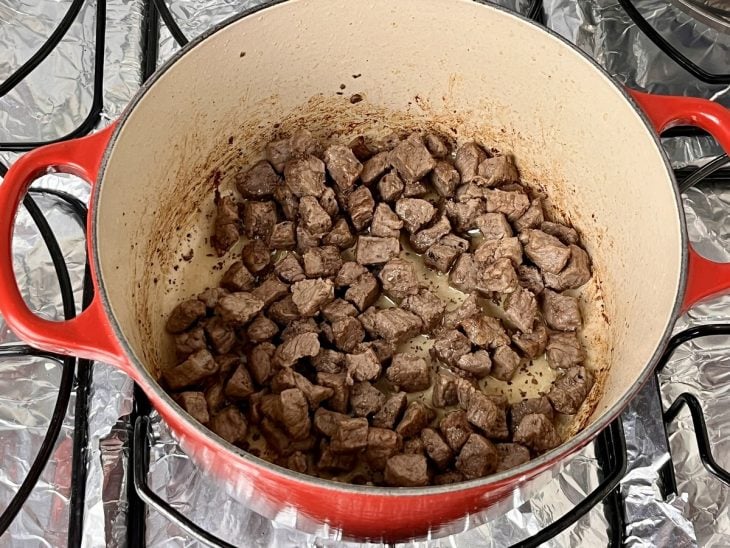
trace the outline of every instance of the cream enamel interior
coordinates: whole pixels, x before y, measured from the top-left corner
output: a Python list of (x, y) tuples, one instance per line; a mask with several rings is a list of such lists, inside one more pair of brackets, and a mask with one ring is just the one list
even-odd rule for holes
[[(168, 362), (170, 344), (163, 331), (164, 317), (178, 301), (218, 282), (223, 265), (212, 254), (207, 238), (211, 230), (214, 180), (224, 192), (232, 190), (232, 174), (259, 156), (266, 141), (303, 124), (324, 140), (338, 140), (362, 133), (432, 127), (460, 141), (472, 139), (515, 154), (525, 182), (548, 192), (552, 211), (579, 229), (596, 268), (594, 280), (580, 291), (590, 368), (599, 373), (602, 386), (573, 428), (594, 419), (624, 396), (651, 359), (671, 318), (681, 281), (682, 229), (670, 175), (650, 131), (620, 91), (599, 70), (556, 38), (500, 10), (465, 0), (380, 0), (344, 3), (337, 0), (290, 0), (232, 23), (193, 49), (162, 74), (129, 114), (109, 155), (97, 203), (96, 234), (100, 272), (113, 316), (139, 361), (155, 372)], [(351, 105), (349, 96), (361, 93), (364, 101)]]

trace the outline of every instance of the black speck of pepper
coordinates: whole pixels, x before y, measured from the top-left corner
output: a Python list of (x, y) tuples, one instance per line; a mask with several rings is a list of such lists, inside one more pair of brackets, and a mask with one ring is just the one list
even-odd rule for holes
[(234, 137), (232, 136), (231, 135), (228, 139), (228, 143), (229, 145), (233, 145), (234, 141)]
[(341, 96), (344, 95), (344, 93), (340, 91), (336, 92), (336, 96), (337, 95)]
[(351, 104), (355, 104), (361, 102), (363, 99), (362, 95), (355, 93), (357, 94), (353, 94), (350, 98), (350, 102)]
[(156, 284), (158, 283), (158, 278), (156, 277), (153, 278), (153, 283)]
[(343, 82), (341, 85), (340, 83), (339, 89), (343, 90), (346, 89), (346, 86)]
[(240, 52), (239, 57), (242, 58), (246, 56), (246, 52), (245, 51), (241, 51), (243, 52)]
[(354, 79), (356, 79), (362, 76), (362, 74), (360, 73), (356, 74), (353, 74), (352, 77)]

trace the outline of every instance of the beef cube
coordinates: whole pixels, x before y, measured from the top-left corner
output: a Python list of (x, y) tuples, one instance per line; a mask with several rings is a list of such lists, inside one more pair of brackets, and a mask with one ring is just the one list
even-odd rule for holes
[(342, 413), (347, 413), (350, 394), (350, 390), (345, 373), (336, 373), (318, 372), (316, 379), (318, 384), (332, 389), (333, 393), (328, 402), (328, 404), (332, 410)]
[(437, 336), (430, 350), (430, 353), (432, 357), (446, 364), (451, 367), (456, 367), (460, 358), (471, 351), (471, 345), (469, 339), (457, 330), (446, 330)]
[(304, 228), (298, 225), (296, 228), (296, 235), (297, 243), (296, 250), (301, 256), (308, 250), (319, 246), (320, 244), (321, 237), (312, 234)]
[(257, 287), (251, 292), (252, 295), (264, 302), (265, 308), (289, 294), (289, 285), (282, 282), (274, 275), (270, 275)]
[(387, 204), (380, 202), (376, 208), (371, 225), (370, 232), (373, 236), (384, 237), (391, 237), (398, 238), (400, 234), (400, 230), (403, 226), (403, 222)]
[(382, 404), (379, 411), (372, 417), (372, 426), (382, 428), (393, 429), (405, 410), (407, 405), (407, 398), (405, 392), (399, 392), (389, 396)]
[(317, 466), (319, 469), (326, 470), (333, 470), (348, 471), (352, 469), (355, 464), (356, 456), (351, 454), (335, 453), (331, 448), (329, 444), (323, 442), (320, 451), (320, 457)]
[(562, 331), (572, 331), (580, 328), (582, 322), (581, 317), (580, 310), (577, 298), (568, 295), (556, 293), (548, 289), (544, 289), (542, 296), (542, 312), (546, 322), (550, 328)]
[(277, 334), (279, 330), (276, 324), (265, 316), (262, 315), (255, 318), (249, 325), (246, 331), (249, 341), (254, 343), (258, 343), (266, 341), (272, 338)]
[(503, 346), (508, 345), (510, 340), (506, 333), (500, 320), (494, 317), (477, 314), (464, 319), (460, 324), (465, 333), (472, 344), (482, 347), (497, 348)]
[(291, 367), (299, 360), (304, 357), (312, 357), (317, 355), (320, 349), (320, 345), (318, 337), (316, 333), (303, 333), (292, 337), (286, 340), (277, 347), (274, 357), (274, 362), (280, 367)]
[(470, 199), (462, 203), (447, 201), (445, 207), (446, 214), (450, 220), (453, 227), (460, 232), (464, 233), (477, 228), (477, 220), (481, 214), (486, 211), (486, 205), (484, 201), (480, 199)]
[(304, 196), (312, 196), (319, 198), (325, 190), (325, 164), (319, 159), (311, 155), (307, 155), (302, 157), (289, 160), (284, 167), (284, 173), (286, 185), (296, 197), (300, 198)]
[(291, 445), (289, 436), (273, 422), (273, 420), (267, 417), (262, 419), (259, 425), (259, 428), (266, 442), (268, 447), (272, 448), (277, 454), (283, 455), (291, 452), (290, 447)]
[(411, 438), (407, 440), (403, 443), (403, 448), (402, 452), (405, 454), (410, 454), (425, 455), (425, 448), (422, 438), (421, 440), (420, 433), (418, 436)]
[(485, 265), (477, 280), (477, 287), (480, 291), (485, 292), (510, 293), (515, 291), (519, 286), (517, 275), (511, 260), (505, 257), (503, 257), (490, 264)]
[[(352, 412), (356, 417), (366, 417), (374, 414), (381, 410), (386, 400), (386, 396), (376, 388), (372, 386), (368, 381), (354, 383), (350, 391), (350, 404)], [(376, 424), (374, 420), (373, 426), (381, 426)]]
[(514, 221), (515, 228), (520, 232), (525, 231), (523, 230), (538, 228), (544, 220), (544, 215), (541, 201), (539, 198), (532, 201), (529, 208), (527, 210), (520, 218)]
[(351, 453), (361, 451), (367, 447), (369, 426), (366, 418), (348, 418), (338, 422), (336, 430), (332, 438), (330, 447), (333, 452), (340, 453)]
[(422, 138), (419, 134), (415, 133), (399, 143), (391, 152), (389, 158), (390, 162), (404, 181), (409, 182), (418, 180), (425, 176), (433, 169), (435, 162), (433, 158), (424, 144)]
[(217, 354), (224, 354), (230, 351), (233, 347), (236, 341), (235, 337), (235, 333), (232, 327), (224, 322), (220, 317), (214, 317), (205, 321), (203, 325), (205, 333), (210, 344)]
[(335, 246), (312, 247), (303, 254), (304, 270), (308, 278), (334, 277), (342, 266), (342, 261), (339, 250)]
[(380, 362), (372, 349), (368, 349), (360, 354), (347, 354), (345, 357), (345, 363), (347, 371), (347, 376), (348, 380), (353, 380), (358, 382), (376, 380), (379, 376), (381, 372), (381, 366)]
[(404, 183), (397, 173), (393, 171), (385, 174), (378, 183), (377, 188), (382, 200), (390, 203), (394, 202), (402, 195), (404, 188)]
[(289, 140), (292, 152), (292, 154), (297, 155), (316, 154), (319, 146), (311, 132), (303, 128), (299, 128), (293, 132)]
[(455, 248), (463, 252), (467, 252), (470, 248), (470, 242), (467, 240), (456, 235), (452, 233), (450, 233), (443, 236), (439, 241), (439, 243)]
[(435, 377), (432, 393), (432, 403), (434, 407), (441, 408), (457, 404), (457, 397), (455, 377), (445, 372), (438, 372)]
[[(283, 367), (276, 372), (269, 384), (271, 391), (275, 394), (279, 394), (284, 390), (297, 387), (295, 376), (296, 374), (290, 367)], [(273, 418), (277, 418), (279, 416), (275, 414), (267, 414)], [(275, 397), (272, 401), (279, 401)], [(266, 414), (266, 409), (263, 410)]]
[(328, 410), (320, 407), (314, 411), (313, 424), (316, 431), (325, 436), (330, 437), (334, 436), (340, 422), (350, 419), (347, 415), (333, 411)]
[(387, 459), (398, 452), (402, 446), (402, 441), (398, 435), (392, 430), (388, 429), (371, 427), (368, 431), (367, 444), (365, 453), (365, 457), (371, 469), (376, 470), (384, 470)]
[(514, 221), (521, 217), (526, 212), (530, 205), (530, 201), (526, 194), (519, 192), (494, 189), (485, 191), (486, 207), (487, 212), (497, 212), (505, 214), (510, 221)]
[(244, 245), (241, 251), (242, 260), (247, 269), (254, 275), (260, 275), (268, 271), (271, 265), (271, 255), (270, 251), (262, 241), (258, 240), (251, 240)]
[(502, 258), (509, 258), (515, 267), (519, 266), (522, 262), (522, 246), (517, 237), (507, 238), (497, 240), (486, 240), (477, 248), (474, 254), (475, 260), (481, 263), (490, 264)]
[(361, 311), (363, 311), (372, 305), (377, 300), (380, 295), (380, 288), (377, 281), (373, 275), (368, 272), (360, 277), (356, 282), (349, 287), (345, 294), (345, 299), (351, 302)]
[(174, 340), (176, 355), (180, 358), (184, 358), (197, 351), (206, 348), (206, 341), (204, 331), (202, 327), (196, 327), (189, 331), (178, 334), (174, 336)]
[(289, 253), (275, 264), (274, 268), (274, 272), (284, 281), (291, 284), (305, 279), (305, 274), (298, 260), (294, 254)]
[(230, 291), (248, 291), (254, 288), (255, 279), (242, 262), (238, 261), (232, 264), (221, 279), (220, 285), (224, 288)]
[(431, 377), (429, 364), (422, 358), (413, 354), (407, 353), (398, 353), (393, 356), (392, 363), (386, 372), (387, 379), (402, 390), (406, 392), (415, 392), (425, 390), (431, 385)]
[(243, 364), (240, 364), (233, 373), (233, 374), (226, 384), (225, 389), (225, 393), (228, 398), (238, 400), (245, 399), (255, 392), (255, 389), (249, 372)]
[(332, 229), (332, 221), (330, 216), (322, 207), (316, 198), (312, 196), (306, 196), (300, 199), (300, 225), (311, 234), (317, 236), (323, 236)]
[(553, 332), (549, 336), (546, 348), (546, 355), (548, 363), (553, 369), (568, 369), (581, 364), (585, 358), (585, 352), (580, 342), (577, 337), (576, 333), (572, 332), (567, 333)]
[(410, 295), (415, 295), (418, 291), (418, 278), (413, 263), (400, 257), (396, 257), (387, 262), (380, 272), (379, 276), (384, 291), (392, 298), (399, 301)]
[(351, 188), (362, 172), (363, 166), (353, 153), (351, 149), (346, 146), (335, 144), (330, 146), (325, 150), (324, 159), (328, 172), (337, 185), (342, 190), (346, 190)]
[(218, 302), (220, 298), (229, 293), (229, 291), (225, 289), (221, 288), (208, 288), (202, 292), (197, 295), (197, 299), (205, 304), (206, 308), (210, 309), (214, 309)]
[(408, 438), (419, 435), (420, 431), (430, 423), (434, 416), (434, 412), (419, 401), (412, 401), (406, 409), (402, 419), (394, 430), (404, 438)]
[(514, 433), (514, 441), (530, 448), (537, 452), (543, 452), (554, 448), (561, 444), (561, 439), (550, 419), (545, 414), (527, 414), (519, 423)]
[(224, 385), (222, 381), (218, 381), (206, 388), (205, 397), (209, 412), (210, 415), (216, 413), (224, 407), (225, 403)]
[(310, 360), (316, 371), (327, 373), (338, 373), (342, 371), (344, 360), (344, 354), (340, 352), (333, 350), (321, 348), (319, 353)]
[(567, 264), (557, 275), (549, 272), (545, 272), (545, 285), (558, 291), (577, 288), (587, 283), (591, 276), (590, 261), (588, 254), (581, 248), (571, 243), (570, 248), (570, 257)]
[(390, 167), (389, 152), (384, 151), (374, 155), (364, 163), (360, 176), (361, 181), (368, 186), (381, 176)]
[(468, 373), (478, 379), (484, 378), (490, 373), (492, 365), (491, 360), (488, 353), (483, 350), (479, 350), (479, 351), (463, 355), (457, 362), (456, 365), (459, 369)]
[(274, 199), (279, 205), (286, 220), (289, 221), (295, 221), (298, 216), (299, 200), (292, 192), (288, 186), (281, 184), (274, 189)]
[(383, 364), (390, 362), (394, 352), (394, 345), (382, 339), (377, 339), (375, 340), (361, 343), (357, 345), (354, 352), (359, 353), (363, 352), (370, 348), (372, 349), (380, 363)]
[(548, 336), (545, 326), (541, 320), (537, 320), (534, 325), (531, 333), (517, 333), (512, 336), (512, 340), (517, 347), (526, 355), (530, 358), (536, 358), (545, 352)]
[(350, 194), (347, 203), (348, 210), (353, 225), (356, 231), (361, 231), (368, 227), (373, 219), (375, 204), (372, 195), (367, 187), (362, 186), (358, 188)]
[(166, 325), (166, 330), (170, 333), (180, 333), (186, 330), (199, 319), (205, 316), (206, 310), (205, 304), (199, 300), (195, 299), (191, 299), (182, 302), (175, 307), (168, 318)]
[(239, 225), (238, 211), (235, 203), (230, 196), (226, 196), (216, 201), (216, 216), (214, 228), (214, 234), (211, 241), (212, 245), (216, 249), (218, 256), (223, 256), (232, 247), (238, 242), (240, 236)]
[(373, 337), (377, 337), (376, 325), (375, 321), (375, 317), (380, 309), (373, 306), (371, 306), (358, 316), (358, 318), (362, 324), (368, 336)]
[(275, 352), (275, 346), (269, 342), (256, 345), (249, 352), (247, 358), (247, 363), (249, 371), (252, 377), (257, 384), (262, 385), (271, 377), (272, 371), (272, 364), (271, 362)]
[(306, 333), (314, 333), (318, 335), (322, 332), (317, 322), (312, 318), (299, 318), (299, 317), (288, 324), (281, 334), (281, 338), (282, 342), (290, 339), (295, 336)]
[(357, 241), (356, 258), (357, 262), (362, 265), (383, 264), (392, 258), (397, 257), (400, 251), (400, 244), (397, 238), (385, 238), (365, 236), (359, 236)]
[(397, 343), (411, 338), (419, 333), (422, 328), (422, 323), (419, 317), (412, 313), (398, 308), (386, 308), (378, 311), (374, 318), (375, 326), (375, 330), (378, 336), (389, 341)]
[(391, 486), (404, 487), (418, 487), (427, 485), (429, 480), (428, 475), (426, 456), (421, 455), (411, 454), (396, 454), (387, 459), (384, 476), (387, 484)]
[(425, 200), (418, 198), (401, 198), (396, 201), (395, 210), (399, 217), (404, 221), (404, 225), (407, 231), (412, 234), (431, 221), (437, 211), (432, 204)]
[(369, 273), (368, 269), (357, 263), (352, 261), (348, 261), (343, 264), (338, 273), (335, 279), (335, 284), (337, 288), (347, 287), (354, 284), (365, 274)]
[(464, 203), (476, 199), (482, 201), (485, 196), (485, 189), (475, 182), (480, 178), (476, 177), (473, 182), (461, 185), (455, 190), (455, 198), (457, 202)]
[(270, 201), (257, 202), (259, 201), (247, 200), (243, 206), (243, 224), (244, 234), (249, 238), (253, 239), (258, 238), (265, 242), (269, 241), (278, 219), (274, 202)]
[(280, 420), (286, 431), (296, 440), (303, 440), (310, 434), (311, 422), (308, 412), (308, 403), (302, 391), (296, 388), (284, 390), (279, 396), (280, 400)]
[(554, 414), (552, 406), (548, 398), (544, 396), (541, 397), (529, 398), (516, 403), (512, 404), (510, 408), (510, 423), (513, 433), (524, 417), (531, 414), (542, 414), (552, 421)]
[(334, 390), (331, 388), (318, 385), (311, 382), (304, 376), (290, 369), (284, 369), (280, 371), (287, 371), (292, 374), (295, 387), (300, 389), (303, 392), (311, 410), (317, 410), (323, 402), (331, 398), (334, 394)]
[(225, 296), (220, 299), (216, 308), (216, 313), (227, 323), (233, 325), (245, 325), (259, 313), (264, 308), (264, 301), (260, 298), (250, 293), (244, 292), (236, 292)]
[[(475, 390), (470, 393), (466, 407), (466, 417), (468, 422), (481, 429), (489, 438), (500, 439), (507, 439), (509, 435), (506, 416), (506, 411), (487, 396), (479, 391)], [(460, 404), (463, 405), (460, 397)]]
[(457, 308), (448, 311), (444, 316), (442, 323), (443, 327), (447, 329), (454, 329), (462, 325), (465, 320), (479, 314), (484, 314), (474, 295), (470, 295), (461, 302)]
[(431, 428), (426, 428), (421, 431), (421, 439), (423, 442), (426, 454), (431, 458), (438, 468), (443, 470), (449, 465), (454, 456), (450, 447), (437, 431)]
[[(315, 145), (314, 140), (311, 135), (307, 130), (296, 130), (304, 135), (308, 134), (309, 139), (303, 138), (299, 136), (295, 140), (301, 148), (295, 152), (292, 145), (292, 139), (290, 138), (273, 141), (267, 144), (265, 150), (266, 159), (271, 163), (276, 171), (280, 173), (282, 172), (287, 161), (295, 154), (299, 154), (314, 151)], [(301, 147), (302, 143), (307, 143), (307, 146)]]
[(406, 296), (401, 303), (401, 308), (417, 315), (421, 320), (426, 329), (430, 331), (435, 328), (445, 312), (445, 304), (432, 292), (426, 289), (420, 289), (417, 293)]
[(440, 196), (450, 198), (454, 196), (455, 189), (460, 182), (460, 177), (458, 171), (448, 162), (439, 160), (436, 164), (431, 174), (430, 180), (433, 187)]
[(447, 413), (441, 420), (439, 424), (439, 430), (453, 451), (458, 453), (467, 441), (473, 430), (466, 417), (466, 413), (462, 410), (458, 410)]
[(220, 379), (226, 379), (238, 366), (241, 362), (241, 357), (236, 355), (230, 354), (226, 354), (220, 355), (214, 358), (218, 366), (218, 371)]
[(556, 274), (560, 272), (566, 264), (571, 254), (570, 249), (556, 238), (539, 230), (530, 229), (523, 231), (520, 235), (520, 240), (524, 245), (524, 250), (529, 259), (544, 272)]
[(286, 325), (300, 317), (299, 311), (293, 300), (292, 296), (290, 295), (276, 302), (271, 305), (268, 310), (268, 316), (280, 325)]
[(590, 372), (583, 367), (579, 366), (567, 370), (555, 380), (547, 396), (552, 404), (554, 409), (560, 413), (571, 415), (577, 413), (581, 405), (588, 395), (593, 385), (593, 378)]
[(431, 155), (435, 158), (445, 158), (449, 153), (449, 148), (444, 139), (441, 137), (433, 133), (427, 133), (424, 138), (425, 145)]
[(462, 482), (465, 478), (461, 472), (455, 471), (447, 471), (447, 472), (440, 474), (435, 475), (433, 479), (433, 485), (448, 485)]
[(420, 181), (414, 181), (412, 182), (407, 182), (405, 183), (402, 196), (410, 198), (413, 197), (422, 197), (429, 193), (429, 189), (424, 182)]
[(468, 142), (458, 148), (456, 152), (455, 161), (455, 166), (461, 177), (462, 182), (467, 183), (474, 179), (477, 175), (479, 165), (488, 157), (480, 146), (473, 142)]
[(540, 294), (544, 288), (543, 278), (540, 272), (536, 267), (525, 265), (520, 265), (517, 269), (517, 273), (520, 286), (530, 291), (536, 295)]
[(422, 229), (410, 236), (409, 240), (414, 250), (420, 253), (424, 253), (430, 247), (436, 243), (450, 232), (451, 226), (447, 216), (441, 215), (437, 221), (430, 227)]
[(519, 181), (519, 174), (512, 155), (500, 155), (484, 159), (479, 165), (477, 171), (478, 175), (486, 180), (486, 185), (490, 187), (497, 186), (504, 183), (514, 182)]
[(334, 190), (328, 187), (322, 195), (319, 200), (319, 204), (321, 207), (327, 214), (331, 218), (335, 217), (339, 211), (339, 207), (336, 194)]
[(275, 188), (280, 182), (280, 178), (274, 170), (269, 162), (262, 160), (255, 164), (244, 173), (236, 178), (236, 187), (243, 197), (251, 199), (260, 199), (272, 196)]
[(478, 269), (471, 253), (463, 253), (457, 258), (453, 267), (449, 275), (449, 281), (450, 285), (463, 292), (468, 293), (476, 289)]
[(355, 236), (351, 233), (349, 225), (345, 219), (339, 219), (335, 224), (333, 228), (322, 240), (323, 244), (334, 246), (342, 250), (352, 247), (355, 243)]
[(492, 377), (504, 381), (510, 381), (513, 377), (520, 365), (520, 359), (518, 354), (508, 346), (501, 346), (494, 351), (493, 360), (493, 365), (491, 373)]
[(310, 317), (314, 316), (320, 311), (322, 307), (334, 300), (334, 285), (332, 281), (328, 279), (312, 279), (297, 282), (291, 286), (292, 298), (300, 314), (305, 317)]
[(579, 237), (577, 232), (572, 228), (562, 224), (547, 221), (542, 223), (539, 228), (543, 232), (556, 238), (566, 245), (577, 244), (579, 243)]
[(203, 392), (195, 392), (189, 391), (187, 392), (183, 392), (176, 396), (175, 399), (180, 406), (191, 416), (196, 420), (202, 424), (207, 424), (210, 420), (207, 402)]
[(529, 290), (524, 290), (520, 286), (514, 292), (508, 295), (504, 303), (504, 311), (507, 319), (516, 327), (521, 331), (525, 333), (531, 333), (533, 325), (537, 316), (537, 302), (534, 296)]
[(228, 406), (220, 412), (212, 416), (208, 425), (211, 430), (226, 441), (232, 444), (239, 444), (245, 441), (248, 430), (248, 424), (243, 414), (235, 406)]
[(287, 458), (285, 466), (289, 469), (301, 473), (306, 473), (308, 468), (308, 462), (307, 457), (302, 451), (296, 451)]
[(485, 240), (498, 240), (506, 238), (510, 238), (514, 235), (512, 229), (505, 215), (501, 213), (485, 213), (477, 218), (476, 223)]
[(471, 434), (457, 457), (455, 467), (462, 473), (466, 479), (476, 479), (490, 474), (495, 472), (498, 466), (499, 460), (499, 455), (496, 448), (493, 443), (478, 434)]
[(500, 444), (495, 444), (495, 446), (499, 455), (499, 463), (496, 472), (502, 472), (516, 467), (522, 464), (529, 462), (530, 458), (530, 453), (528, 449), (521, 445), (513, 443), (502, 443)]
[(326, 320), (331, 323), (340, 318), (352, 317), (356, 317), (358, 313), (357, 309), (350, 303), (342, 299), (335, 299), (334, 301), (322, 308), (322, 314)]
[(447, 273), (455, 261), (462, 252), (460, 249), (439, 243), (436, 243), (428, 248), (428, 249), (424, 255), (424, 263), (427, 267), (443, 273)]
[(365, 333), (361, 323), (354, 317), (345, 316), (334, 320), (332, 323), (332, 328), (335, 346), (339, 349), (345, 352), (352, 352), (355, 347), (365, 339)]

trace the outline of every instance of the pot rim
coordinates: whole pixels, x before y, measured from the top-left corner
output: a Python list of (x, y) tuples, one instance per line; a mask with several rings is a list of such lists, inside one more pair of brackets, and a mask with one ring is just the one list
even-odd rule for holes
[(457, 0), (466, 3), (476, 3), (482, 8), (495, 10), (529, 25), (534, 31), (543, 32), (562, 43), (580, 56), (602, 75), (607, 85), (613, 86), (626, 100), (643, 122), (661, 155), (671, 182), (680, 224), (681, 256), (681, 270), (673, 309), (669, 315), (661, 337), (652, 356), (627, 392), (591, 424), (558, 447), (514, 468), (482, 478), (441, 486), (413, 487), (385, 487), (348, 484), (299, 473), (261, 459), (229, 443), (193, 419), (165, 392), (143, 364), (129, 344), (111, 308), (101, 272), (97, 231), (99, 191), (115, 144), (127, 120), (136, 106), (161, 77), (182, 57), (219, 31), (249, 16), (294, 0), (273, 0), (263, 4), (249, 8), (220, 22), (193, 39), (169, 58), (137, 91), (120, 116), (104, 152), (97, 178), (97, 186), (91, 198), (90, 241), (92, 265), (97, 279), (97, 293), (111, 327), (130, 364), (145, 382), (145, 389), (150, 389), (178, 414), (186, 426), (211, 439), (213, 443), (249, 463), (290, 479), (324, 489), (360, 495), (406, 497), (444, 494), (496, 486), (500, 488), (532, 478), (581, 449), (617, 418), (645, 384), (653, 372), (667, 345), (675, 323), (681, 312), (681, 305), (687, 282), (688, 248), (686, 222), (676, 179), (659, 137), (649, 119), (624, 86), (618, 82), (596, 61), (570, 41), (548, 27), (544, 27), (523, 15), (485, 0)]

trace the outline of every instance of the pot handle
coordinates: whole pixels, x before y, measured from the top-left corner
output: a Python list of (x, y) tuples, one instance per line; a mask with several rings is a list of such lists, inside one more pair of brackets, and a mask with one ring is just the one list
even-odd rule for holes
[[(730, 156), (730, 110), (714, 102), (705, 99), (689, 97), (655, 95), (629, 90), (631, 95), (651, 121), (658, 134), (674, 126), (689, 125), (699, 127), (712, 135)], [(718, 263), (703, 257), (689, 244), (687, 284), (682, 305), (683, 313), (699, 302), (709, 297), (724, 293), (730, 289), (730, 263)]]
[(3, 212), (0, 216), (0, 306), (0, 312), (10, 328), (19, 338), (40, 349), (65, 355), (72, 355), (124, 366), (126, 359), (114, 336), (99, 298), (95, 296), (89, 306), (73, 319), (65, 321), (53, 321), (41, 318), (28, 308), (16, 283), (12, 255), (12, 242), (15, 219), (20, 203), (34, 179), (52, 170), (79, 176), (93, 186), (96, 181), (102, 158), (116, 124), (112, 125), (87, 137), (52, 144), (38, 148), (24, 155), (13, 163), (0, 185), (0, 203), (3, 207)]

